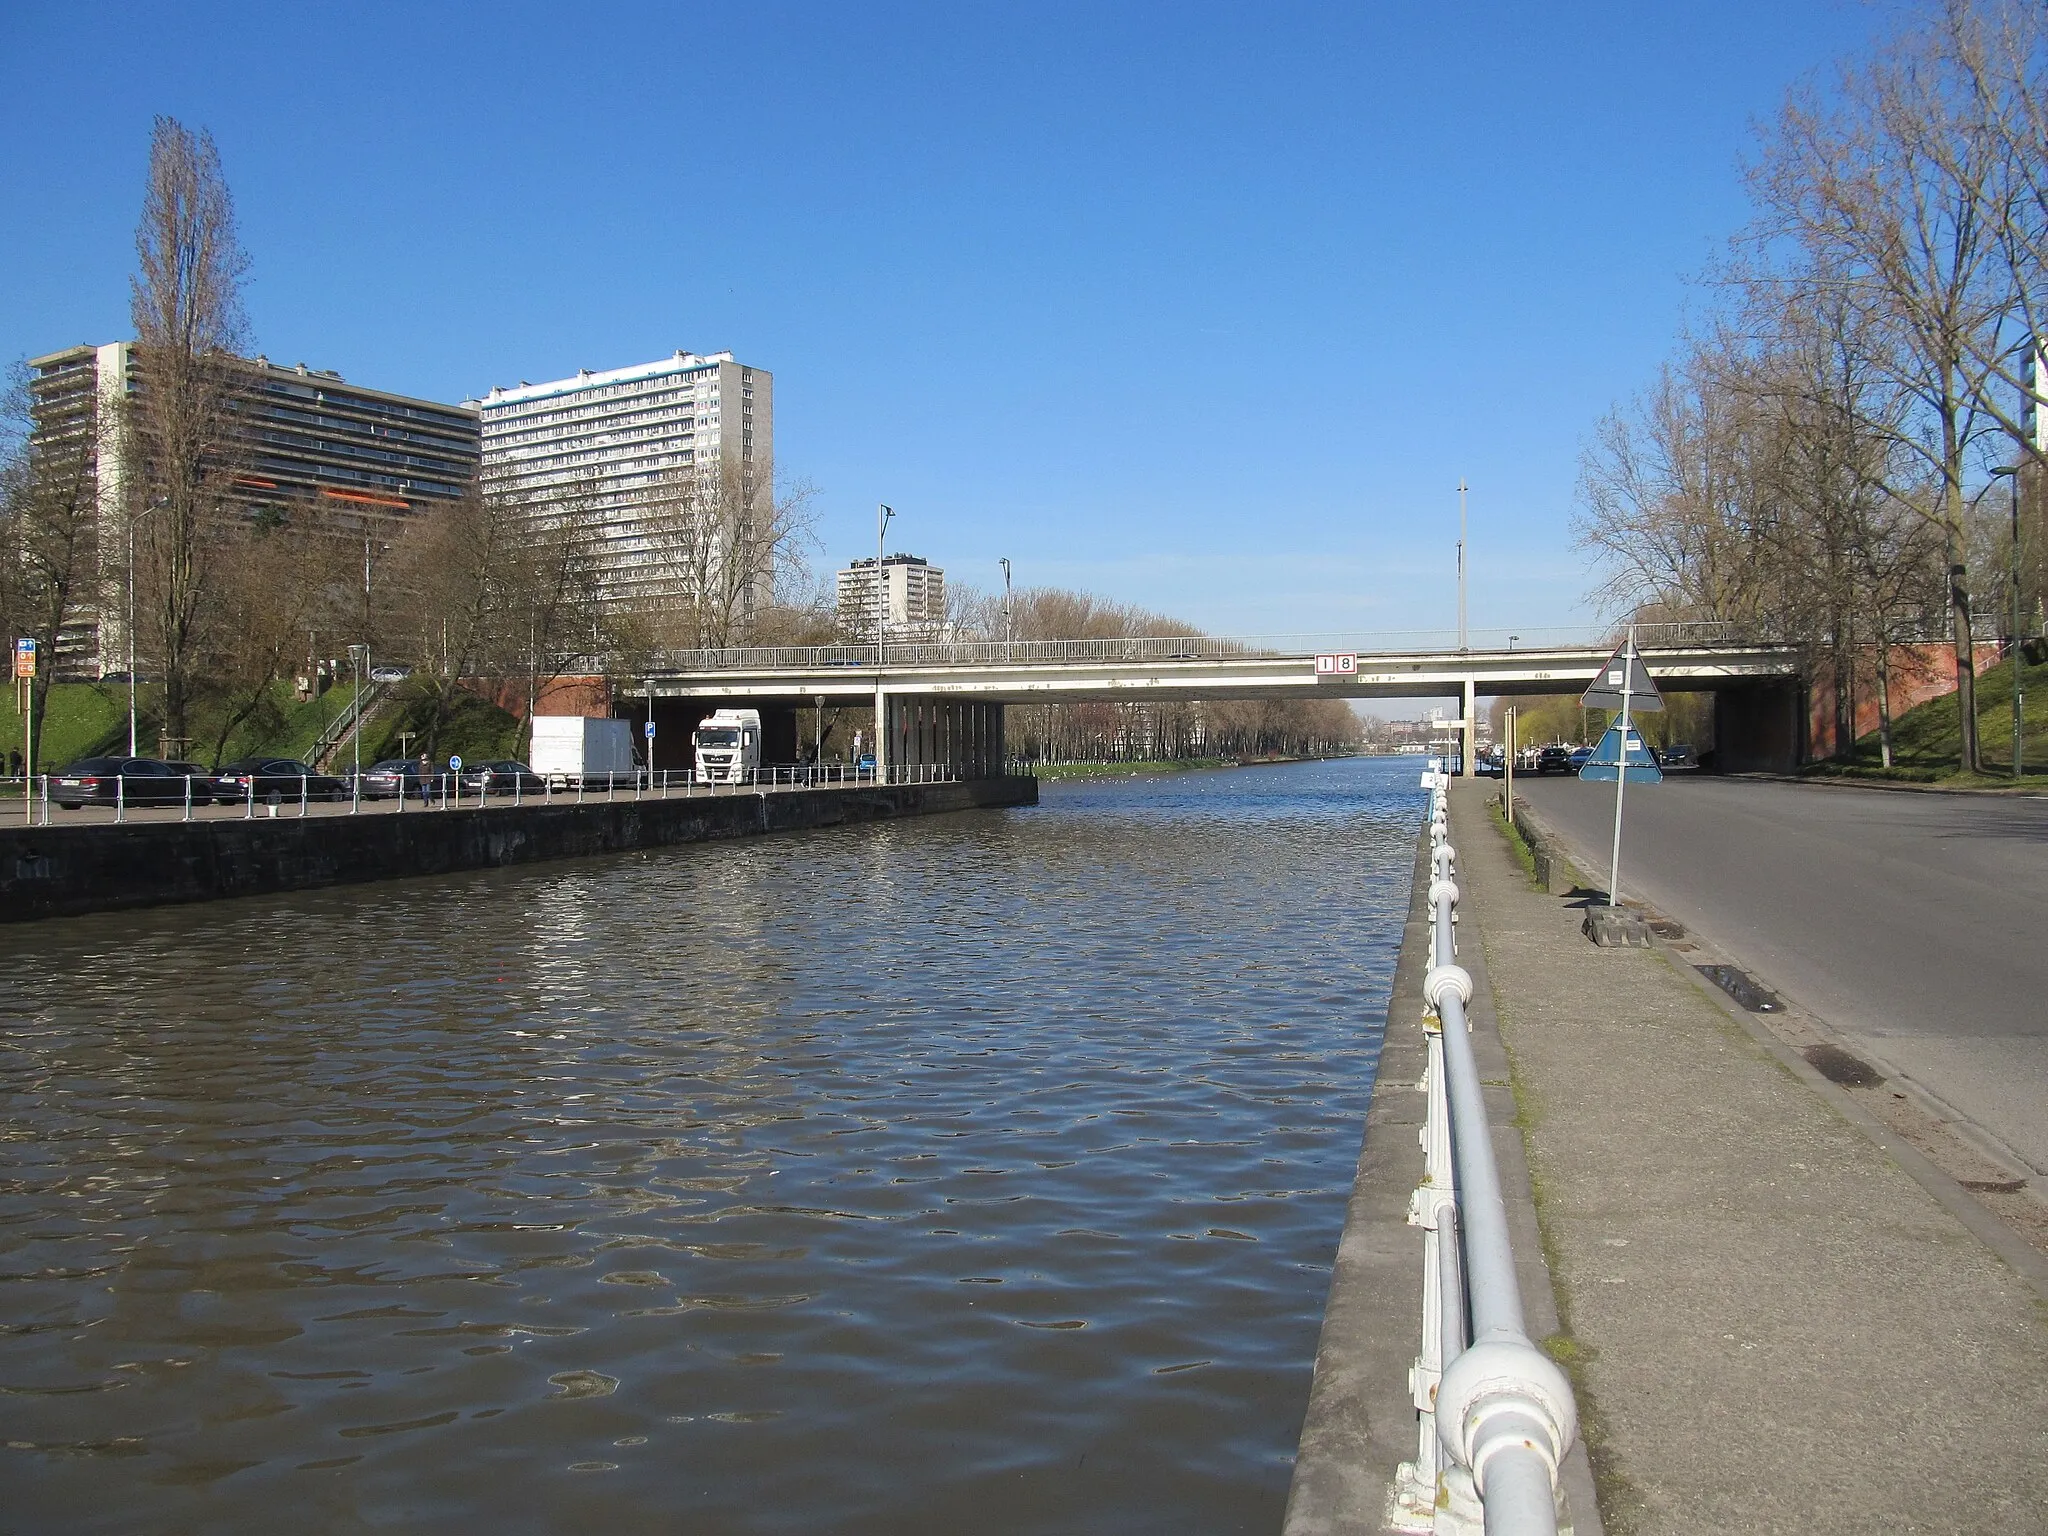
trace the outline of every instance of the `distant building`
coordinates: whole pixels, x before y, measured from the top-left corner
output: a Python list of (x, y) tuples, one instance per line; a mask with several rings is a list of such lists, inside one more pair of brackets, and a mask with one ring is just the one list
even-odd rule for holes
[(947, 620), (943, 570), (916, 556), (897, 553), (882, 557), (878, 583), (875, 558), (857, 560), (837, 573), (837, 615), (841, 627), (853, 640), (870, 640), (877, 631), (877, 600), (884, 604), (882, 623), (888, 636), (936, 636)]
[[(722, 497), (727, 516), (773, 494), (773, 380), (769, 371), (739, 364), (730, 351), (700, 356), (681, 350), (662, 360), (513, 388), (494, 388), (479, 401), (485, 490), (527, 504), (534, 516), (547, 517), (550, 501), (572, 501), (595, 525), (600, 599), (609, 602), (695, 597), (689, 589), (705, 566), (676, 552), (692, 535), (670, 525), (693, 495), (705, 506)], [(769, 572), (755, 572), (754, 584), (765, 588)], [(701, 536), (716, 541), (715, 528)]]
[[(277, 365), (261, 357), (237, 361), (230, 497), (250, 513), (312, 518), (353, 534), (462, 496), (475, 481), (480, 455), (476, 410), (352, 385), (335, 372)], [(101, 522), (102, 589), (112, 592), (126, 582), (123, 540), (109, 531), (123, 527), (130, 508), (120, 433), (121, 407), (148, 386), (133, 342), (76, 346), (29, 361), (34, 454), (84, 453)], [(104, 673), (126, 667), (118, 603), (101, 600), (104, 619), (91, 612), (61, 642), (59, 659), (71, 670)]]

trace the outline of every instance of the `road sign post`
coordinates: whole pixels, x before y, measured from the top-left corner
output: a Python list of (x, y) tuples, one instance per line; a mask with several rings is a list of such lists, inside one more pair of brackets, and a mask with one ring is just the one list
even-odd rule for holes
[[(1619, 867), (1626, 782), (1633, 776), (1644, 782), (1656, 782), (1656, 778), (1643, 779), (1636, 771), (1641, 764), (1631, 762), (1631, 748), (1634, 744), (1633, 711), (1662, 711), (1664, 703), (1635, 646), (1634, 626), (1630, 624), (1623, 644), (1602, 668), (1600, 675), (1581, 697), (1584, 707), (1620, 708), (1618, 727), (1610, 730), (1593, 758), (1581, 770), (1582, 779), (1601, 779), (1607, 775), (1594, 769), (1613, 768), (1616, 785), (1608, 907), (1619, 906)], [(1614, 744), (1612, 763), (1604, 761), (1610, 739)], [(1661, 778), (1651, 760), (1650, 772)]]

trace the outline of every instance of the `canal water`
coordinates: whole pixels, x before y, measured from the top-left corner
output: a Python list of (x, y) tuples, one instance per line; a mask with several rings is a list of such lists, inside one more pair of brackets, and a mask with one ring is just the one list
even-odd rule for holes
[(1422, 805), (1413, 760), (1354, 761), (1047, 785), (1042, 805), (470, 875), (0, 929), (0, 1526), (62, 1532), (1276, 1532), (1375, 1063)]

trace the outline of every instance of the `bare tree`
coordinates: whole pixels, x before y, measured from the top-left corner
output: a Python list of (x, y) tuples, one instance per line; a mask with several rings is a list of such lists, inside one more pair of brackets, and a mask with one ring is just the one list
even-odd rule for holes
[(232, 489), (237, 467), (233, 427), (238, 353), (246, 340), (240, 293), (248, 263), (238, 243), (233, 205), (211, 136), (161, 116), (155, 122), (142, 217), (137, 232), (138, 272), (131, 287), (139, 385), (127, 422), (128, 503), (142, 596), (161, 680), (164, 737), (183, 742), (204, 656), (216, 621), (216, 533), (233, 513)]
[(667, 476), (656, 493), (635, 510), (630, 543), (652, 578), (636, 604), (638, 625), (657, 646), (716, 648), (742, 643), (773, 599), (778, 563), (796, 560), (815, 539), (815, 490), (805, 482), (776, 489), (755, 485), (732, 468), (708, 474), (686, 466)]
[[(8, 450), (0, 463), (0, 625), (9, 635), (36, 639), (41, 662), (29, 691), (32, 742), (39, 743), (64, 635), (91, 617), (98, 597), (99, 533), (97, 466), (108, 415), (95, 399), (74, 422), (46, 422), (46, 430), (31, 442), (25, 433), (9, 432)], [(17, 425), (33, 418), (27, 386), (18, 381), (8, 392), (5, 417)], [(31, 759), (25, 771), (37, 771)]]
[(2006, 250), (2009, 153), (1980, 110), (1967, 77), (1928, 33), (1909, 31), (1866, 65), (1841, 70), (1831, 99), (1808, 87), (1789, 99), (1749, 178), (1762, 214), (1752, 237), (1761, 250), (1789, 245), (1795, 257), (1778, 265), (1788, 289), (1827, 288), (1862, 311), (1869, 361), (1909, 406), (1893, 423), (1870, 423), (1923, 460), (1938, 485), (1925, 510), (1947, 543), (1962, 763), (1979, 767), (1971, 601), (1962, 555), (1969, 534), (1965, 482), (1982, 439), (2000, 425), (1989, 403), (2021, 311)]
[(211, 555), (224, 607), (237, 616), (209, 653), (209, 694), (214, 705), (211, 759), (217, 766), (235, 732), (249, 724), (272, 727), (282, 723), (276, 703), (279, 682), (290, 674), (310, 633), (346, 624), (355, 600), (353, 540), (304, 523), (287, 520), (254, 520), (217, 531)]
[(1656, 386), (1625, 413), (1610, 413), (1581, 457), (1576, 537), (1605, 567), (1598, 593), (1609, 609), (1631, 610), (1655, 601), (1682, 618), (1728, 621), (1767, 631), (1775, 617), (1765, 539), (1758, 525), (1757, 436), (1760, 423), (1752, 402), (1727, 384), (1734, 365), (1711, 348), (1695, 345), (1680, 364), (1664, 368)]

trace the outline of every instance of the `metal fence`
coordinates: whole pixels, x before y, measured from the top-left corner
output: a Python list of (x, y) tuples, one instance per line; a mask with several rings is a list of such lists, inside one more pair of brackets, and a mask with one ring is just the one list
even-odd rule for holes
[[(648, 668), (657, 674), (736, 670), (800, 670), (924, 666), (1306, 658), (1320, 652), (1394, 653), (1487, 652), (1596, 648), (1620, 643), (1614, 630), (1604, 625), (1468, 631), (1462, 642), (1456, 629), (1334, 633), (1306, 633), (1243, 637), (1191, 635), (1031, 641), (890, 639), (879, 653), (874, 642), (815, 646), (738, 647), (679, 651), (659, 655)], [(1714, 621), (1637, 625), (1639, 644), (1648, 649), (1744, 644), (1746, 637), (1734, 624)]]
[(682, 798), (813, 789), (959, 782), (965, 775), (945, 764), (893, 765), (885, 774), (848, 764), (772, 766), (750, 770), (738, 779), (712, 779), (688, 770), (656, 770), (578, 778), (496, 775), (510, 784), (458, 772), (407, 776), (399, 789), (366, 789), (364, 777), (301, 776), (259, 789), (253, 777), (234, 788), (214, 777), (110, 774), (93, 775), (91, 786), (63, 784), (60, 775), (0, 778), (0, 803), (19, 801), (21, 819), (32, 825), (52, 826), (54, 813), (90, 808), (112, 812), (114, 823), (125, 823), (148, 811), (175, 813), (178, 820), (307, 817), (321, 804), (333, 804), (333, 814), (396, 813)]
[(1527, 1336), (1500, 1181), (1466, 1014), (1472, 979), (1457, 963), (1455, 851), (1448, 837), (1447, 777), (1430, 774), (1430, 887), (1432, 962), (1424, 981), (1428, 1050), (1424, 1180), (1411, 1201), (1410, 1220), (1425, 1233), (1422, 1347), (1410, 1376), (1420, 1427), (1417, 1457), (1402, 1466), (1396, 1491), (1396, 1528), (1406, 1531), (1501, 1536), (1556, 1536), (1559, 1466), (1577, 1437), (1576, 1409), (1568, 1378)]

